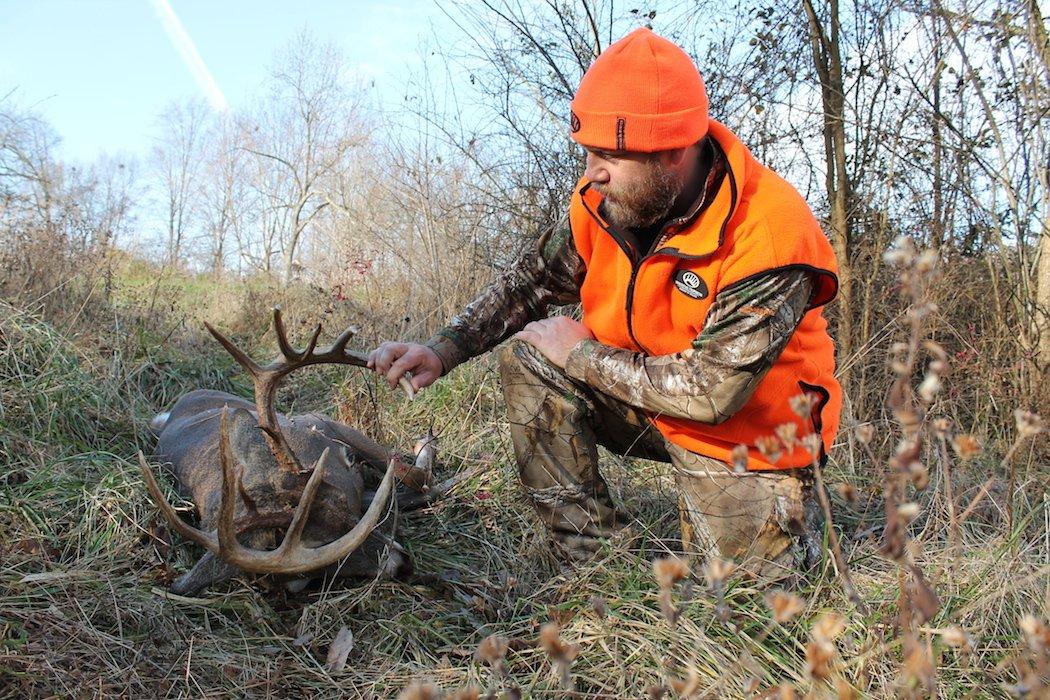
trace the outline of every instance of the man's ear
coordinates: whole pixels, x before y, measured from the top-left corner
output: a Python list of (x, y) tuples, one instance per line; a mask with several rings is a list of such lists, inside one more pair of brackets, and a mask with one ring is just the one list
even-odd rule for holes
[(677, 170), (681, 170), (687, 159), (691, 146), (686, 147), (671, 149), (660, 152), (660, 159), (665, 167), (671, 168)]

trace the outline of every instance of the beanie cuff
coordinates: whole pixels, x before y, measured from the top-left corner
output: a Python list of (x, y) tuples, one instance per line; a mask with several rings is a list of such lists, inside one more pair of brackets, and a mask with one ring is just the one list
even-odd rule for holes
[(571, 138), (585, 147), (614, 151), (653, 152), (685, 147), (694, 144), (707, 134), (709, 121), (706, 104), (677, 112), (654, 114), (637, 114), (617, 112), (590, 112), (579, 109), (573, 104), (572, 121), (573, 129)]

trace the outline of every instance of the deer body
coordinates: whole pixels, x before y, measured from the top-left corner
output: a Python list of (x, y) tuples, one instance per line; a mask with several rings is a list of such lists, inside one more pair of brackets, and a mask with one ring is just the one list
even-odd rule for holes
[[(306, 350), (298, 352), (288, 343), (278, 309), (273, 316), (283, 356), (269, 365), (259, 366), (214, 329), (209, 330), (252, 376), (256, 389), (255, 403), (225, 392), (198, 390), (182, 396), (168, 413), (157, 415), (151, 426), (158, 434), (157, 459), (168, 464), (182, 495), (195, 503), (200, 526), (187, 525), (164, 497), (144, 457), (139, 457), (148, 489), (169, 522), (180, 533), (209, 550), (190, 571), (173, 582), (174, 593), (193, 593), (243, 571), (278, 575), (294, 591), (319, 575), (399, 577), (412, 573), (409, 555), (394, 539), (395, 522), (391, 507), (394, 473), (431, 475), (433, 444), (417, 450), (416, 468), (410, 468), (362, 433), (318, 413), (284, 417), (272, 408), (279, 379), (300, 367), (322, 363), (361, 364), (360, 356), (345, 349), (348, 331), (330, 349), (314, 351), (319, 327)], [(366, 491), (366, 475), (376, 482)]]

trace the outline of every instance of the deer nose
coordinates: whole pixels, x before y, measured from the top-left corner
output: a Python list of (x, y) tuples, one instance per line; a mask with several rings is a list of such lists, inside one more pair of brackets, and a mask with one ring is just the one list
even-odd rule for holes
[(384, 567), (384, 574), (393, 579), (403, 579), (411, 575), (414, 571), (414, 566), (410, 556), (407, 551), (396, 542), (390, 542), (389, 551)]

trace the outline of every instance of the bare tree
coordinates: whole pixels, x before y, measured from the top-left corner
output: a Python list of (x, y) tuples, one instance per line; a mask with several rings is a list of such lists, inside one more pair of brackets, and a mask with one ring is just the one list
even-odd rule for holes
[[(832, 244), (839, 262), (839, 304), (848, 310), (851, 304), (852, 292), (850, 222), (848, 210), (851, 190), (850, 178), (847, 172), (845, 94), (841, 50), (840, 12), (838, 0), (829, 0), (822, 18), (811, 0), (803, 0), (811, 37), (812, 57), (820, 85), (824, 116), (825, 183), (830, 207), (829, 217)], [(852, 350), (852, 315), (848, 311), (840, 315), (838, 338), (842, 355), (849, 355)], [(842, 377), (848, 382), (848, 368)]]
[(330, 202), (328, 191), (332, 180), (340, 177), (350, 151), (365, 140), (365, 127), (355, 106), (355, 94), (343, 83), (343, 60), (332, 47), (320, 45), (304, 33), (276, 61), (271, 71), (266, 99), (258, 109), (250, 143), (246, 148), (256, 161), (255, 170), (260, 180), (258, 189), (266, 198), (273, 211), (268, 214), (267, 226), (279, 229), (283, 255), (283, 278), (286, 285), (292, 280), (302, 239)]
[(238, 142), (238, 125), (230, 119), (222, 119), (210, 134), (201, 181), (201, 204), (203, 225), (210, 243), (208, 253), (210, 269), (215, 276), (221, 276), (224, 270), (230, 234), (243, 226), (244, 209), (249, 197), (247, 190), (248, 176), (245, 165), (246, 155)]
[(166, 257), (169, 264), (180, 265), (184, 242), (198, 201), (210, 110), (203, 100), (172, 103), (158, 118), (158, 132), (153, 151), (154, 169), (159, 184), (166, 229)]

